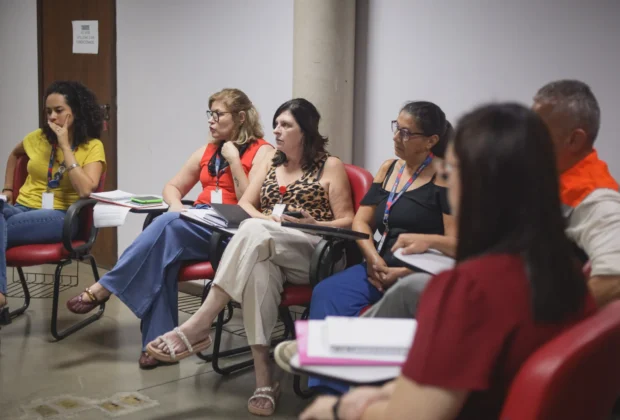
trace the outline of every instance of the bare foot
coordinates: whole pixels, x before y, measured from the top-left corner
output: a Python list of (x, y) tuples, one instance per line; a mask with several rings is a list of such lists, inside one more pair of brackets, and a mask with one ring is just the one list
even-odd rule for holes
[(7, 302), (7, 300), (4, 294), (0, 293), (0, 309), (4, 308), (6, 306)]
[[(110, 292), (98, 283), (96, 283), (88, 288), (95, 297), (100, 302), (111, 295), (111, 292)], [(88, 293), (84, 292), (82, 295), (82, 301), (87, 303), (92, 301)]]

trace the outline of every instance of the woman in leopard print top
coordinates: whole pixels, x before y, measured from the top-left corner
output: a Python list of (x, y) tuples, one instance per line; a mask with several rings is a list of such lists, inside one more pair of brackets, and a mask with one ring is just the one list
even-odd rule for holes
[[(335, 227), (350, 227), (354, 215), (350, 187), (344, 164), (338, 159), (329, 155), (325, 148), (327, 141), (318, 131), (320, 116), (314, 105), (304, 99), (294, 99), (283, 104), (275, 113), (273, 123), (277, 149), (271, 152), (256, 169), (256, 173), (239, 203), (252, 217), (243, 223), (226, 248), (209, 294), (199, 311), (177, 329), (150, 343), (147, 349), (157, 360), (168, 361), (172, 360), (170, 348), (181, 358), (189, 356), (187, 342), (199, 350), (210, 342), (209, 333), (213, 320), (231, 299), (241, 303), (245, 328), (254, 359), (257, 389), (248, 402), (248, 410), (254, 414), (271, 415), (275, 409), (275, 402), (279, 392), (278, 385), (272, 383), (269, 350), (270, 337), (277, 321), (280, 296), (284, 283), (309, 284), (309, 261), (320, 238), (295, 229), (285, 228), (280, 225), (280, 220)], [(300, 218), (283, 215), (284, 208), (288, 211), (300, 211)]]

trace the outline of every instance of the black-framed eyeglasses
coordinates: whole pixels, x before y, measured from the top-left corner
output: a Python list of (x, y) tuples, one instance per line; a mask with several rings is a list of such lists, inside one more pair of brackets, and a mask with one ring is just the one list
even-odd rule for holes
[(425, 136), (425, 134), (424, 133), (416, 132), (412, 132), (410, 131), (406, 128), (400, 128), (397, 121), (393, 120), (391, 123), (391, 127), (392, 131), (394, 134), (398, 133), (399, 139), (404, 142), (405, 142), (416, 136)]
[(232, 112), (227, 112), (215, 111), (207, 110), (206, 113), (209, 119), (213, 118), (214, 122), (219, 122), (220, 116), (224, 114), (232, 114)]

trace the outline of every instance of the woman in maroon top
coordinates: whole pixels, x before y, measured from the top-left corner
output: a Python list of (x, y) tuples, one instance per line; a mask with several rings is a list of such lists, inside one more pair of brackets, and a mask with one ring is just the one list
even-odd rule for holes
[(435, 277), (424, 291), (417, 314), (418, 326), (415, 339), (399, 378), (381, 388), (367, 387), (358, 388), (339, 399), (332, 397), (320, 397), (300, 416), (302, 420), (315, 419), (495, 419), (499, 416), (507, 391), (520, 366), (538, 347), (596, 310), (579, 267), (571, 262), (573, 256), (570, 244), (565, 235), (558, 194), (559, 189), (551, 140), (544, 124), (534, 112), (517, 104), (496, 104), (482, 107), (463, 117), (458, 126), (453, 144), (449, 147), (442, 171), (448, 184), (451, 209), (458, 222), (457, 267)]

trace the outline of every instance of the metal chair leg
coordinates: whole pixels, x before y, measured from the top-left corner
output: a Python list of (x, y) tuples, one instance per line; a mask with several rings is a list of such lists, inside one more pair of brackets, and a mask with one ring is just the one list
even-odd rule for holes
[(16, 267), (19, 277), (23, 292), (24, 292), (24, 301), (23, 305), (19, 308), (9, 313), (9, 323), (13, 319), (22, 314), (26, 311), (29, 306), (30, 302), (30, 298), (31, 298), (25, 275), (23, 271), (22, 267)]
[[(51, 325), (51, 333), (54, 338), (59, 341), (99, 319), (103, 315), (105, 308), (105, 304), (101, 304), (98, 311), (93, 315), (76, 323), (61, 331), (58, 331), (58, 326), (57, 322), (61, 276), (62, 271), (65, 266), (71, 264), (72, 260), (68, 259), (61, 262), (57, 265), (55, 273), (53, 293), (53, 303)], [(99, 282), (99, 275), (95, 260), (92, 255), (86, 255), (81, 258), (84, 259), (88, 259), (92, 269), (95, 280)]]

